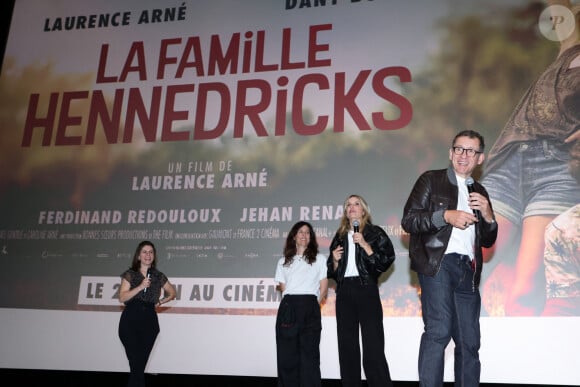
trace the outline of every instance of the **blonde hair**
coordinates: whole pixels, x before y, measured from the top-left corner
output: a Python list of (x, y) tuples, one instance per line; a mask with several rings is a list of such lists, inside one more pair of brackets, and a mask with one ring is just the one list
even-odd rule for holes
[(370, 213), (370, 208), (368, 204), (365, 199), (361, 196), (357, 194), (350, 194), (345, 200), (343, 204), (343, 212), (340, 223), (337, 233), (342, 237), (346, 235), (351, 228), (350, 222), (347, 216), (346, 210), (348, 202), (351, 198), (356, 198), (360, 201), (363, 211), (363, 215), (360, 221), (360, 233), (364, 230), (365, 225), (372, 224), (372, 219)]

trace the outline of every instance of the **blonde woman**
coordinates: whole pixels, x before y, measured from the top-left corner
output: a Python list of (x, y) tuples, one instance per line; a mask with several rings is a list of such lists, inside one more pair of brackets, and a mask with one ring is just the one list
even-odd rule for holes
[(362, 360), (368, 387), (387, 387), (392, 385), (389, 369), (384, 350), (384, 342), (383, 311), (378, 286), (378, 277), (390, 268), (395, 259), (395, 252), (390, 239), (382, 228), (373, 224), (368, 204), (361, 195), (349, 195), (344, 203), (344, 211), (337, 231), (330, 245), (330, 256), (327, 262), (328, 276), (336, 281), (336, 317), (340, 372), (343, 387), (361, 387), (361, 350), (359, 342), (359, 329), (362, 339)]

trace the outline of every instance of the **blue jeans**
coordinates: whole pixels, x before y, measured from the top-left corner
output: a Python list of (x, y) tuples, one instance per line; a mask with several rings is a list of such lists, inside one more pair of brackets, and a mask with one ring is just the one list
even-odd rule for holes
[(455, 345), (454, 362), (455, 386), (479, 386), (481, 365), (479, 359), (480, 337), (480, 326), (479, 322), (481, 303), (479, 289), (473, 286), (473, 278), (474, 274), (468, 256), (453, 253), (444, 255), (440, 269), (433, 277), (421, 274), (418, 275), (421, 288), (422, 315), (424, 324), (424, 332), (421, 338), (418, 363), (420, 384), (421, 387), (443, 386), (444, 372), (444, 357), (445, 349), (453, 337)]

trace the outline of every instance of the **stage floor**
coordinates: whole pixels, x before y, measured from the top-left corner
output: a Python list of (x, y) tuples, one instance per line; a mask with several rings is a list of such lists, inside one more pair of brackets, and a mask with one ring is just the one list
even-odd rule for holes
[[(38, 370), (16, 369), (0, 369), (1, 380), (16, 380), (18, 385), (24, 386), (55, 385), (61, 387), (120, 387), (126, 385), (128, 374), (117, 372), (101, 372)], [(227, 387), (276, 387), (276, 378), (255, 377), (198, 375), (165, 374), (146, 374), (147, 387)], [(526, 384), (498, 384), (482, 383), (481, 387), (516, 387), (539, 386)], [(417, 387), (419, 382), (413, 381), (394, 381), (394, 387)], [(322, 387), (341, 387), (340, 380), (322, 380)], [(444, 387), (452, 387), (454, 383), (446, 383)], [(560, 385), (558, 387), (572, 387)]]

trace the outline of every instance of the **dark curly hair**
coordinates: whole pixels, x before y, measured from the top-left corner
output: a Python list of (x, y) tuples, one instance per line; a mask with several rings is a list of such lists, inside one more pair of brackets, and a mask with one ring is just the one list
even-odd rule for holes
[(285, 260), (283, 265), (287, 266), (291, 264), (295, 255), (296, 255), (297, 251), (295, 238), (300, 228), (307, 225), (310, 235), (309, 243), (304, 253), (304, 257), (309, 264), (314, 263), (319, 252), (319, 248), (315, 233), (311, 224), (305, 221), (300, 221), (294, 224), (287, 236), (283, 252)]

